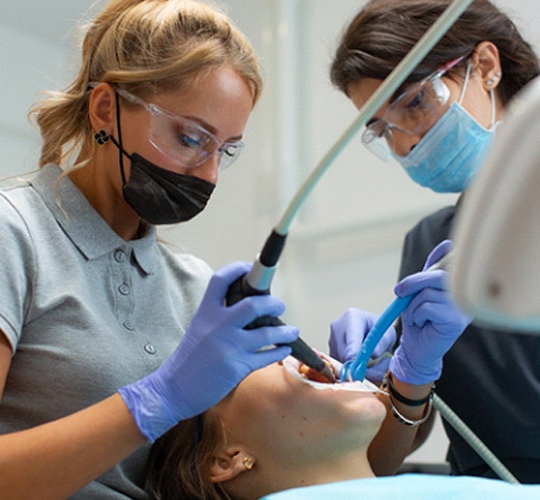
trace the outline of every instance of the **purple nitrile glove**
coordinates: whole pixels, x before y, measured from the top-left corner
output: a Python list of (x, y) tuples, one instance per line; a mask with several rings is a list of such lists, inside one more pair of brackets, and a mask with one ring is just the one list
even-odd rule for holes
[(178, 347), (155, 372), (119, 390), (143, 435), (152, 442), (181, 420), (200, 414), (223, 399), (243, 378), (253, 371), (285, 358), (291, 351), (288, 346), (275, 347), (276, 344), (287, 344), (297, 339), (299, 333), (297, 328), (286, 325), (274, 327), (267, 326), (245, 331), (243, 327), (262, 315), (279, 316), (284, 312), (285, 306), (276, 296), (264, 295), (247, 297), (228, 307), (224, 303), (228, 288), (237, 279), (249, 271), (250, 265), (246, 263), (233, 263), (216, 272), (210, 281), (202, 301)]
[(401, 316), (402, 324), (402, 334), (400, 343), (393, 356), (389, 368), (395, 377), (404, 382), (417, 385), (431, 383), (440, 377), (442, 370), (442, 359), (472, 320), (460, 310), (450, 295), (447, 284), (448, 280), (448, 272), (442, 269), (428, 270), (432, 265), (440, 260), (451, 248), (451, 242), (447, 240), (439, 244), (429, 255), (423, 271), (406, 277), (395, 286), (395, 294), (401, 297), (416, 294)]
[[(335, 320), (330, 325), (329, 352), (332, 357), (339, 360), (340, 362), (345, 363), (355, 358), (358, 354), (362, 346), (364, 340), (378, 318), (376, 314), (355, 308), (349, 308), (342, 316)], [(389, 366), (390, 357), (396, 338), (396, 330), (391, 326), (385, 333), (377, 345), (371, 357), (372, 360), (378, 360), (373, 366), (367, 368), (366, 377), (371, 381), (377, 382), (381, 381)]]

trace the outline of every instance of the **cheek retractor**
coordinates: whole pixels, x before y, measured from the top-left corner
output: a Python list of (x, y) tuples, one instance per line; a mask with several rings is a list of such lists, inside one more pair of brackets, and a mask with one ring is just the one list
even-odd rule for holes
[[(291, 375), (304, 383), (313, 387), (319, 390), (333, 390), (359, 392), (384, 393), (373, 383), (366, 379), (362, 381), (349, 381), (334, 383), (327, 383), (310, 380), (301, 374), (301, 362), (291, 356), (289, 356), (283, 360), (283, 366)], [(340, 373), (342, 365), (337, 360), (324, 356), (322, 357), (330, 363), (335, 373)]]

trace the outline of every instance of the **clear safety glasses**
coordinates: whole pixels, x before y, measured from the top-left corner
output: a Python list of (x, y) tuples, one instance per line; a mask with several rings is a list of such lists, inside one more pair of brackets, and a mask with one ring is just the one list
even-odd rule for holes
[(143, 106), (150, 115), (149, 142), (162, 153), (189, 169), (198, 167), (214, 154), (218, 154), (220, 160), (219, 168), (224, 169), (234, 162), (239, 156), (244, 146), (242, 141), (221, 143), (216, 137), (194, 121), (187, 118), (167, 111), (152, 103), (148, 103), (136, 96), (122, 89), (115, 88), (116, 93), (131, 103)]
[(419, 83), (415, 84), (400, 95), (388, 106), (381, 118), (372, 120), (367, 125), (361, 136), (362, 143), (377, 156), (386, 161), (392, 158), (393, 142), (393, 129), (411, 135), (420, 135), (428, 131), (439, 119), (445, 112), (450, 93), (448, 88), (440, 78), (466, 57), (462, 56), (447, 63)]

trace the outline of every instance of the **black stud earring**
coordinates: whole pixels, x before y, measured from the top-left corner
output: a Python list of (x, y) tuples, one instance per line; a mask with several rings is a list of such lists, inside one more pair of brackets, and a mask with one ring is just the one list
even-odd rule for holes
[(109, 141), (110, 137), (104, 130), (102, 130), (94, 134), (94, 139), (100, 147), (101, 146), (105, 144)]

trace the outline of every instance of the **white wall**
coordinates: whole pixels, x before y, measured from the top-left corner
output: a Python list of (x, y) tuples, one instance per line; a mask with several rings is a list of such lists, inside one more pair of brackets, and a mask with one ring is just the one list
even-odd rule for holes
[[(261, 58), (266, 85), (263, 97), (254, 112), (245, 135), (246, 149), (240, 160), (221, 176), (219, 185), (207, 210), (194, 221), (161, 231), (163, 237), (204, 258), (215, 268), (233, 260), (253, 260), (299, 186), (356, 115), (354, 108), (329, 82), (328, 69), (340, 33), (347, 22), (365, 2), (361, 0), (223, 0), (222, 5), (252, 41)], [(314, 190), (293, 224), (273, 289), (287, 302), (286, 320), (301, 327), (303, 337), (315, 347), (325, 350), (329, 323), (351, 305), (380, 312), (392, 299), (392, 289), (396, 280), (401, 242), (406, 231), (421, 217), (439, 207), (453, 202), (454, 196), (436, 195), (413, 184), (395, 164), (382, 163), (373, 157), (355, 139), (342, 153)], [(105, 3), (101, 0), (94, 5), (85, 0), (30, 0), (19, 2), (0, 1), (0, 149), (2, 156), (0, 177), (35, 169), (38, 153), (38, 137), (26, 121), (26, 112), (40, 90), (60, 88), (68, 82), (77, 63), (72, 41), (75, 22), (91, 7), (89, 16)], [(537, 47), (540, 40), (540, 4), (535, 0), (501, 0), (496, 3), (511, 14), (528, 39)], [(439, 425), (426, 445), (410, 459), (431, 462), (444, 461), (445, 439)]]

